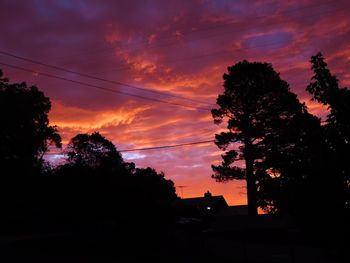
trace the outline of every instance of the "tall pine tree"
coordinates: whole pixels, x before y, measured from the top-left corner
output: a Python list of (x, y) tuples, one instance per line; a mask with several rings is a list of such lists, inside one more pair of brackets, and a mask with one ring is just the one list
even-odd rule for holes
[[(280, 78), (279, 73), (275, 72), (271, 64), (244, 61), (227, 68), (229, 72), (223, 75), (224, 83), (224, 92), (218, 96), (217, 101), (219, 108), (212, 110), (214, 121), (217, 125), (225, 121), (227, 130), (216, 135), (216, 143), (219, 148), (226, 151), (222, 156), (223, 160), (219, 166), (211, 165), (214, 172), (212, 177), (218, 181), (235, 180), (246, 180), (247, 184), (248, 209), (250, 215), (256, 215), (258, 206), (257, 193), (259, 186), (259, 181), (267, 174), (271, 177), (270, 171), (274, 170), (274, 163), (263, 168), (263, 172), (261, 172), (262, 163), (267, 164), (267, 156), (274, 152), (288, 151), (294, 145), (284, 136), (295, 118), (305, 112), (305, 108), (298, 100), (295, 94), (290, 92), (288, 83)], [(238, 160), (244, 160), (245, 168), (236, 165)]]

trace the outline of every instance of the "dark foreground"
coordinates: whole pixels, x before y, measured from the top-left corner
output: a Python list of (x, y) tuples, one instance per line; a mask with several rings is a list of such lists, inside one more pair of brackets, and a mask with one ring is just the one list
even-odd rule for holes
[(297, 228), (287, 227), (280, 221), (272, 220), (266, 218), (252, 219), (245, 217), (237, 217), (235, 222), (231, 222), (229, 227), (223, 222), (204, 227), (202, 222), (182, 222), (171, 226), (163, 227), (148, 226), (148, 228), (132, 225), (117, 226), (112, 224), (97, 227), (87, 226), (67, 232), (53, 233), (32, 233), (2, 236), (0, 240), (1, 254), (1, 262), (26, 262), (30, 261), (41, 262), (211, 262), (328, 262), (349, 262), (349, 231), (345, 229), (341, 237), (334, 231), (325, 232), (321, 229), (310, 231), (301, 231)]

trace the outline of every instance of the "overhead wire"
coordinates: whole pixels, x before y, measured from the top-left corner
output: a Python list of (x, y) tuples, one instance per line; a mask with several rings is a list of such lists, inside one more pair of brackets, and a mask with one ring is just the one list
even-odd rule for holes
[[(200, 141), (195, 141), (193, 142), (176, 144), (166, 145), (157, 146), (149, 147), (136, 148), (119, 150), (117, 151), (120, 152), (120, 153), (127, 152), (142, 151), (155, 150), (165, 149), (182, 147), (194, 145), (206, 144), (215, 142), (215, 140), (204, 140)], [(46, 155), (51, 155), (64, 154), (64, 152), (47, 152)]]
[(156, 94), (171, 97), (189, 101), (198, 103), (205, 104), (212, 106), (216, 106), (213, 104), (202, 101), (184, 97), (182, 96), (166, 93), (160, 91), (143, 88), (137, 86), (122, 82), (118, 81), (110, 80), (103, 78), (83, 73), (75, 71), (54, 65), (49, 64), (39, 61), (24, 57), (11, 53), (0, 50), (0, 54), (4, 55), (21, 60), (27, 61), (32, 63), (35, 64), (54, 69), (73, 74), (91, 79), (118, 85), (120, 86), (127, 87), (139, 90)]
[(97, 89), (102, 90), (109, 92), (116, 93), (141, 99), (153, 101), (167, 104), (171, 105), (178, 106), (200, 110), (206, 111), (210, 111), (212, 110), (208, 108), (198, 107), (190, 105), (182, 104), (174, 102), (162, 100), (161, 99), (153, 98), (135, 94), (129, 93), (124, 91), (116, 90), (96, 85), (91, 84), (84, 82), (63, 77), (58, 76), (51, 74), (37, 71), (21, 67), (6, 63), (0, 62), (0, 65), (3, 65), (12, 68), (17, 69), (34, 74), (36, 74), (51, 78), (53, 78), (85, 86), (90, 87)]
[(199, 141), (187, 143), (178, 144), (170, 145), (157, 146), (151, 147), (137, 148), (133, 149), (129, 149), (119, 150), (119, 152), (126, 152), (141, 151), (154, 150), (170, 148), (181, 147), (193, 145), (204, 144), (211, 143), (215, 141), (216, 140), (207, 140), (203, 141)]

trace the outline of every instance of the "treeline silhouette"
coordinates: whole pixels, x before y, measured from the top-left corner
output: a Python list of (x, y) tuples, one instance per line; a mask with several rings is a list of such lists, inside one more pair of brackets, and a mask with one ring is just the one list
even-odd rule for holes
[[(136, 168), (134, 163), (125, 162), (113, 143), (97, 132), (90, 134), (79, 134), (71, 139), (66, 149), (67, 158), (65, 163), (54, 167), (45, 161), (44, 156), (50, 146), (61, 147), (61, 138), (56, 127), (49, 125), (48, 114), (51, 108), (51, 101), (37, 87), (19, 83), (10, 84), (0, 70), (0, 205), (1, 209), (0, 226), (0, 237), (21, 239), (27, 236), (64, 234), (77, 236), (81, 247), (86, 246), (84, 239), (96, 242), (102, 235), (105, 243), (98, 244), (100, 248), (116, 244), (115, 237), (131, 244), (136, 241), (135, 249), (143, 247), (149, 250), (156, 244), (164, 248), (168, 233), (180, 215), (174, 205), (178, 199), (173, 182), (151, 168)], [(310, 58), (314, 75), (307, 89), (313, 100), (327, 106), (330, 113), (322, 124), (320, 119), (308, 112), (306, 105), (300, 102), (289, 86), (273, 68), (271, 64), (243, 61), (231, 66), (224, 75), (224, 92), (217, 97), (218, 108), (211, 110), (215, 123), (227, 122), (227, 131), (217, 134), (215, 144), (224, 151), (222, 164), (213, 166), (213, 178), (220, 182), (230, 180), (246, 180), (249, 216), (256, 216), (259, 206), (267, 213), (292, 218), (303, 231), (309, 231), (318, 238), (325, 233), (324, 238), (332, 239), (340, 233), (349, 233), (350, 172), (347, 158), (350, 151), (350, 90), (339, 87), (338, 80), (330, 72), (321, 53)], [(236, 166), (236, 162), (244, 159), (245, 167)], [(156, 238), (157, 243), (149, 243)], [(76, 249), (80, 246), (69, 245)]]
[(52, 144), (61, 148), (61, 139), (56, 127), (49, 125), (48, 115), (51, 105), (49, 98), (34, 86), (28, 86), (24, 83), (10, 84), (0, 71), (0, 175), (0, 205), (1, 209), (0, 224), (1, 251), (11, 245), (11, 240), (17, 241), (29, 236), (47, 237), (51, 235), (74, 235), (79, 237), (79, 243), (70, 247), (75, 249), (86, 246), (81, 244), (84, 238), (96, 242), (99, 235), (113, 239), (117, 236), (125, 241), (140, 233), (157, 236), (175, 220), (170, 207), (177, 197), (173, 181), (165, 179), (164, 175), (151, 168), (136, 168), (134, 163), (125, 162), (113, 144), (107, 139), (97, 132), (90, 134), (79, 134), (72, 138), (67, 148), (67, 159), (64, 164), (54, 167), (45, 161), (44, 154)]

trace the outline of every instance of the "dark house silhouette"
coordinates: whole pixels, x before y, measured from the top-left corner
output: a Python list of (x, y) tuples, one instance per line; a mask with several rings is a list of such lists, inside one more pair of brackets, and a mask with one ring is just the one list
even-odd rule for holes
[(214, 197), (208, 190), (202, 197), (186, 198), (177, 200), (175, 205), (178, 215), (184, 220), (192, 219), (201, 220), (211, 218), (218, 216), (227, 215), (233, 216), (234, 215), (248, 215), (248, 209), (247, 205), (231, 206), (228, 205), (223, 196), (219, 195)]
[[(295, 246), (295, 241), (298, 230), (288, 218), (271, 215), (262, 214), (255, 216), (248, 216), (248, 205), (229, 206), (223, 196), (214, 196), (207, 192), (201, 197), (180, 199), (176, 201), (176, 206), (179, 217), (177, 224), (177, 235), (178, 239), (176, 244), (178, 248), (189, 247), (195, 247), (199, 254), (205, 255), (209, 258), (214, 258), (219, 262), (307, 262), (300, 260), (305, 256), (304, 247), (300, 247), (300, 252)], [(319, 251), (305, 251), (317, 259), (319, 255)], [(297, 258), (298, 260), (292, 261)]]

